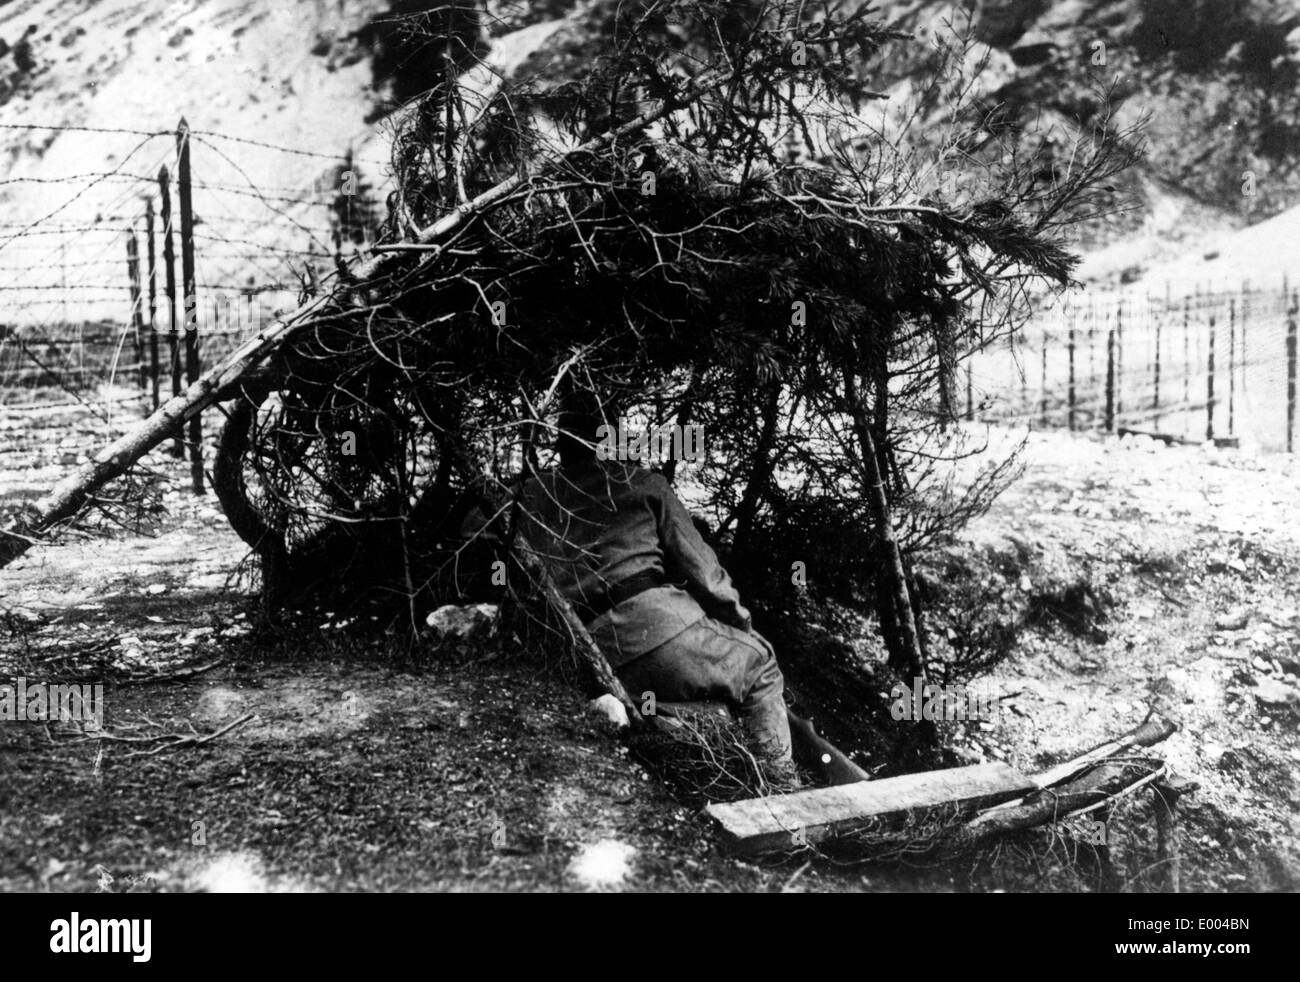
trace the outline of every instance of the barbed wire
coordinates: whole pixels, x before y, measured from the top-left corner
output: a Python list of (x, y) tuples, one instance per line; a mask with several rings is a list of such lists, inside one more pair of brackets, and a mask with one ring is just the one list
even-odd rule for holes
[(118, 181), (139, 182), (153, 183), (157, 178), (144, 175), (120, 173), (113, 170), (105, 172), (89, 172), (52, 178), (38, 177), (24, 177), (8, 178), (0, 180), (0, 185), (26, 183), (52, 184), (67, 183), (82, 180), (97, 178), (107, 181), (114, 179)]
[[(258, 147), (295, 155), (337, 161), (342, 161), (346, 159), (346, 153), (325, 153), (288, 147), (254, 139), (226, 134), (210, 130), (191, 130), (191, 135), (196, 136), (200, 135)], [(372, 166), (383, 167), (389, 166), (390, 162), (386, 161), (376, 161), (360, 160), (354, 157), (353, 161), (357, 163), (366, 163)]]
[(175, 130), (152, 131), (126, 128), (92, 127), (60, 124), (25, 123), (23, 124), (0, 124), (0, 129), (13, 130), (43, 130), (98, 133), (112, 133), (134, 135), (140, 135), (149, 137), (164, 136), (175, 136)]
[[(103, 181), (103, 176), (91, 182), (57, 208), (29, 224), (26, 229), (11, 235), (7, 238), (0, 240), (0, 249), (4, 248), (6, 244), (22, 236), (24, 232), (35, 228), (69, 207), (93, 188)], [(145, 139), (140, 141), (123, 159), (117, 168), (107, 174), (119, 173), (130, 159), (159, 134), (149, 134)]]

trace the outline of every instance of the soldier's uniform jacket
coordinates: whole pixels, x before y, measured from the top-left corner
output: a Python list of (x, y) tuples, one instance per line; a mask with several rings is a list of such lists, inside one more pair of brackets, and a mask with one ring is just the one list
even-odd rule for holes
[(668, 641), (707, 616), (748, 632), (751, 614), (741, 605), (738, 592), (665, 478), (651, 471), (617, 462), (601, 462), (594, 458), (582, 464), (545, 471), (525, 485), (521, 529), (551, 569), (559, 589), (576, 608), (603, 609), (607, 589), (636, 577), (657, 575), (659, 584), (615, 604), (587, 624), (590, 633), (615, 668)]

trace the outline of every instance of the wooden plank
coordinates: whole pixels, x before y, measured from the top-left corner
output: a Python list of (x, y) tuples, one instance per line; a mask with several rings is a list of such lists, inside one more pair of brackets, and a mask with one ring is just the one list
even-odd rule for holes
[(817, 842), (874, 821), (943, 806), (962, 812), (973, 811), (1022, 796), (1036, 789), (1032, 782), (1003, 762), (992, 763), (904, 775), (735, 802), (708, 805), (706, 811), (722, 828), (739, 852), (758, 853), (790, 847), (795, 841)]

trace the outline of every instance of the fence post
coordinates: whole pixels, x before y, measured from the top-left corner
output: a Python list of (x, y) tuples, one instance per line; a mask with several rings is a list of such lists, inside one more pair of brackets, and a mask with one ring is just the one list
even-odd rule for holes
[(136, 364), (139, 386), (142, 392), (147, 388), (147, 377), (144, 350), (142, 307), (142, 295), (140, 279), (138, 242), (135, 228), (133, 224), (129, 229), (126, 241), (128, 282), (131, 301), (131, 323), (135, 338), (134, 348), (136, 356)]
[(1192, 374), (1192, 364), (1190, 354), (1191, 324), (1190, 315), (1191, 298), (1185, 295), (1183, 306), (1183, 326), (1184, 382), (1183, 407), (1182, 413), (1184, 437), (1188, 434), (1191, 411), (1190, 383)]
[(1115, 405), (1114, 415), (1117, 417), (1123, 413), (1123, 399), (1122, 395), (1123, 379), (1123, 336), (1124, 314), (1124, 299), (1122, 295), (1117, 301), (1115, 339), (1115, 376), (1114, 387), (1115, 395), (1114, 399)]
[[(1088, 325), (1087, 335), (1088, 343), (1088, 385), (1090, 393), (1090, 401), (1094, 401), (1097, 380), (1096, 367), (1096, 343), (1095, 339), (1096, 317), (1096, 308), (1095, 297), (1089, 296)], [(1095, 421), (1095, 405), (1092, 410), (1091, 420)]]
[(1207, 418), (1206, 441), (1213, 441), (1214, 437), (1215, 376), (1215, 356), (1216, 314), (1212, 311), (1208, 320), (1207, 377)]
[(1047, 381), (1048, 337), (1046, 330), (1042, 333), (1041, 350), (1040, 397), (1040, 422), (1045, 429), (1048, 424), (1048, 396)]
[(1228, 404), (1228, 433), (1230, 437), (1234, 432), (1235, 422), (1235, 414), (1236, 328), (1236, 302), (1235, 298), (1229, 298), (1229, 327), (1228, 380), (1229, 387)]
[(1107, 361), (1105, 391), (1105, 428), (1107, 432), (1114, 432), (1115, 426), (1115, 360), (1116, 332), (1114, 326), (1109, 326), (1107, 332)]
[(1160, 412), (1161, 354), (1161, 345), (1163, 322), (1168, 312), (1168, 298), (1162, 306), (1159, 316), (1154, 318), (1154, 351), (1153, 380), (1154, 385), (1153, 404), (1153, 421), (1154, 429), (1158, 431), (1160, 427)]
[(1249, 372), (1249, 365), (1247, 349), (1247, 327), (1249, 316), (1250, 304), (1249, 281), (1245, 280), (1242, 287), (1242, 297), (1240, 309), (1240, 356), (1241, 374), (1240, 385), (1244, 401), (1247, 391), (1247, 380)]
[(1019, 351), (1014, 354), (1014, 361), (1020, 373), (1021, 389), (1021, 399), (1020, 410), (1027, 418), (1029, 410), (1029, 394), (1027, 366), (1024, 359), (1024, 353), (1028, 351), (1027, 339), (1019, 328), (1013, 335), (1020, 342)]
[(146, 222), (148, 291), (149, 313), (149, 346), (150, 372), (152, 383), (152, 397), (153, 409), (157, 409), (160, 403), (159, 380), (159, 358), (156, 316), (156, 263), (154, 233), (154, 210), (152, 197), (146, 197)]
[(1287, 402), (1286, 447), (1288, 452), (1294, 452), (1294, 434), (1296, 410), (1297, 366), (1297, 318), (1300, 313), (1300, 291), (1296, 291), (1292, 297), (1292, 302), (1288, 313), (1286, 342), (1287, 360)]
[[(198, 309), (194, 257), (189, 128), (186, 120), (182, 117), (177, 128), (178, 176), (178, 190), (181, 224), (182, 270), (185, 325), (185, 365), (187, 385), (192, 385), (199, 379), (200, 369), (197, 346), (198, 332)], [(204, 489), (201, 412), (190, 416), (188, 437), (190, 456), (192, 489), (195, 494), (202, 494)]]
[[(176, 303), (175, 259), (170, 191), (170, 176), (167, 168), (164, 164), (159, 173), (160, 199), (163, 244), (164, 286), (168, 304), (169, 318), (168, 346), (172, 397), (179, 395), (181, 390), (179, 344)], [(177, 423), (171, 450), (172, 457), (183, 458), (183, 424)]]
[(1068, 430), (1074, 431), (1076, 427), (1076, 394), (1075, 361), (1076, 346), (1075, 339), (1075, 313), (1071, 310), (1067, 336), (1068, 364), (1067, 413)]

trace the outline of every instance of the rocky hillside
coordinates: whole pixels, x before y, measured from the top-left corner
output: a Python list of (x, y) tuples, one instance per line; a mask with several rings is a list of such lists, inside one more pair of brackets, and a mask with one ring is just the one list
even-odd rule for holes
[[(418, 22), (420, 38), (401, 31), (399, 18), (429, 4), (400, 0), (302, 0), (274, 4), (258, 0), (183, 0), (170, 4), (133, 0), (0, 0), (0, 228), (1, 322), (45, 324), (99, 318), (122, 319), (126, 306), (123, 229), (143, 230), (143, 196), (157, 196), (158, 169), (166, 163), (175, 181), (175, 128), (183, 116), (191, 127), (200, 296), (233, 297), (240, 288), (256, 289), (265, 310), (293, 306), (304, 267), (332, 254), (341, 169), (355, 168), (376, 209), (382, 214), (389, 154), (387, 120), (395, 104), (428, 86), (429, 44), (445, 26), (427, 18)], [(458, 27), (467, 37), (459, 56), (484, 55), (496, 70), (507, 72), (549, 34), (544, 8), (506, 9)]]
[[(1082, 272), (1094, 279), (1132, 280), (1157, 263), (1213, 250), (1203, 244), (1215, 235), (1275, 216), (1300, 202), (1300, 5), (1291, 0), (983, 0), (966, 4), (971, 31), (981, 44), (974, 56), (988, 58), (976, 110), (996, 113), (997, 125), (1029, 134), (1047, 126), (1090, 128), (1113, 110), (1113, 124), (1123, 128), (1143, 121), (1147, 153), (1143, 164), (1120, 182), (1113, 205), (1132, 209), (1094, 225), (1079, 245), (1092, 255)], [(948, 22), (967, 23), (950, 4), (921, 0), (899, 0), (884, 5), (885, 12), (925, 39)], [(912, 54), (894, 67), (905, 75), (916, 73), (928, 59)]]

